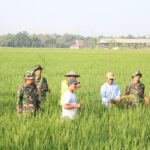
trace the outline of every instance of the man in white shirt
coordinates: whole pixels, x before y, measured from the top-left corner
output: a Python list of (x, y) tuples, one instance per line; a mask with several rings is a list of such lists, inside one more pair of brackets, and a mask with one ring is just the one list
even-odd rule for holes
[(119, 86), (118, 84), (114, 82), (115, 77), (113, 73), (111, 72), (110, 72), (106, 74), (106, 79), (107, 77), (106, 83), (104, 83), (101, 87), (101, 96), (102, 102), (106, 107), (110, 107), (112, 103), (116, 103), (119, 102), (120, 96), (120, 91)]
[(62, 117), (63, 119), (68, 118), (72, 120), (74, 120), (75, 117), (77, 113), (77, 109), (80, 108), (80, 103), (77, 103), (77, 99), (75, 93), (74, 93), (77, 88), (77, 84), (78, 84), (80, 83), (75, 80), (77, 79), (70, 79), (68, 82), (69, 85), (67, 91), (63, 94), (62, 101)]

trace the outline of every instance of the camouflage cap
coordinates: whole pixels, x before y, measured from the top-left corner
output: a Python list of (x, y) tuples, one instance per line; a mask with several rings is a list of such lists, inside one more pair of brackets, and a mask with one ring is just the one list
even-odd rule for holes
[(43, 68), (42, 69), (41, 65), (37, 64), (36, 66), (35, 64), (34, 71), (38, 70), (42, 70)]
[(138, 76), (142, 77), (142, 74), (139, 70), (137, 71), (130, 77), (135, 78), (133, 77)]
[(71, 71), (63, 76), (68, 77), (74, 76), (75, 77), (79, 77), (81, 76), (77, 74), (73, 71)]
[(32, 71), (26, 71), (24, 75), (24, 78), (28, 80), (34, 80), (35, 78), (34, 72)]

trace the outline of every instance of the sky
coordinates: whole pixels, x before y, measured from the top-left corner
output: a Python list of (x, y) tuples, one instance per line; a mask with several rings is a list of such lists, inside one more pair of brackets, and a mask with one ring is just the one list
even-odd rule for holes
[(110, 36), (125, 36), (131, 34), (135, 36), (144, 36), (142, 35), (150, 36), (150, 0), (0, 0), (0, 35), (10, 33), (14, 34), (19, 32), (26, 31), (31, 34), (35, 33), (38, 34), (42, 33), (55, 34), (53, 33), (60, 34), (68, 33), (73, 34), (79, 34), (85, 36), (97, 36), (101, 35)]

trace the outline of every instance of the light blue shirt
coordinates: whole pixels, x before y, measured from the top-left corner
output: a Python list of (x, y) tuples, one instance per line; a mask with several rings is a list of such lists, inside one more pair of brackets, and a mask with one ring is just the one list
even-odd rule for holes
[(113, 82), (111, 85), (107, 83), (103, 84), (101, 87), (101, 95), (102, 103), (107, 107), (111, 106), (110, 105), (109, 101), (111, 100), (109, 99), (114, 99), (119, 98), (121, 93), (120, 94), (120, 90), (119, 85)]

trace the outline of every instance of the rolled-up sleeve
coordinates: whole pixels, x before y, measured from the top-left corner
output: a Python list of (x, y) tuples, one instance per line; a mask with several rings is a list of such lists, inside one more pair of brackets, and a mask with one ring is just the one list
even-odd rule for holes
[(17, 105), (20, 105), (22, 102), (23, 94), (22, 89), (18, 89), (17, 94)]
[(107, 99), (106, 94), (106, 90), (105, 86), (102, 86), (101, 89), (100, 94), (101, 92), (101, 97), (102, 103), (107, 104), (109, 103), (109, 99)]
[(17, 92), (17, 103), (16, 108), (18, 112), (21, 112), (22, 111), (23, 99), (23, 91), (20, 87)]
[(125, 89), (125, 95), (129, 95), (130, 93), (130, 85), (127, 85)]
[(121, 87), (117, 86), (116, 97), (117, 98), (119, 98), (121, 94), (120, 88)]

